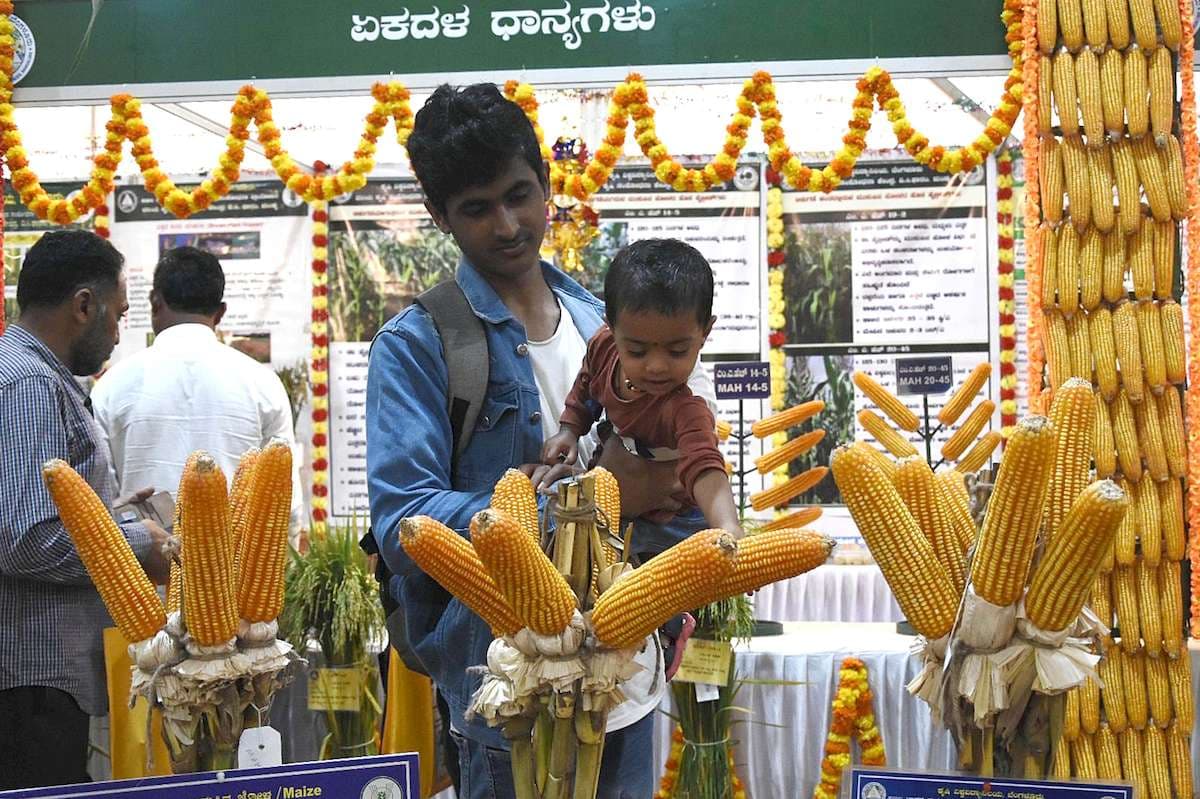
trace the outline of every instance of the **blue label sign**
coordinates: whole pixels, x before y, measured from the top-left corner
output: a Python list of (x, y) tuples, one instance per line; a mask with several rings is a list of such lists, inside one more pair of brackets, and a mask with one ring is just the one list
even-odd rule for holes
[(314, 763), (296, 764), (276, 767), (212, 772), (78, 785), (0, 792), (2, 799), (51, 799), (81, 797), (92, 799), (110, 799), (136, 797), (147, 799), (318, 799), (416, 799), (420, 798), (418, 754), (410, 753)]
[(720, 400), (737, 399), (766, 399), (770, 397), (770, 368), (768, 362), (730, 362), (714, 364), (714, 379), (716, 398)]
[(852, 768), (850, 799), (1132, 799), (1132, 787), (1125, 785), (1095, 783), (1067, 783), (1000, 778), (986, 778), (967, 775), (920, 773), (858, 768)]
[(924, 395), (945, 393), (953, 388), (953, 373), (952, 358), (948, 356), (933, 357), (896, 358), (897, 395)]

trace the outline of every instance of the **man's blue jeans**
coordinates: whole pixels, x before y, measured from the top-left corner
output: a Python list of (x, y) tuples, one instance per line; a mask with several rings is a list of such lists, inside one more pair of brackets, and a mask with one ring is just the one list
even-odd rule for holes
[[(654, 715), (658, 711), (653, 711), (640, 721), (606, 737), (597, 799), (651, 799), (655, 788), (655, 777), (652, 764)], [(461, 773), (459, 799), (512, 799), (514, 795), (510, 756), (509, 751), (490, 748), (452, 732), (459, 751)]]

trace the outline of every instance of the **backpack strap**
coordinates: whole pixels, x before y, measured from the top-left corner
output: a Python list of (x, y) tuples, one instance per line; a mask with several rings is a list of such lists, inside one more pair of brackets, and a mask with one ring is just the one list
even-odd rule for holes
[(452, 475), (456, 468), (458, 460), (468, 445), (485, 398), (489, 376), (489, 353), (484, 326), (472, 308), (458, 283), (453, 280), (447, 280), (427, 290), (415, 298), (415, 302), (429, 313), (440, 336), (448, 374), (447, 406), (452, 432)]

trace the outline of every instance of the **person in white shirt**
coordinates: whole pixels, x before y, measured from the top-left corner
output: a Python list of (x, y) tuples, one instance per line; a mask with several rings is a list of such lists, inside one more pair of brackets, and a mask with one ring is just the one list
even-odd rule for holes
[[(186, 459), (197, 449), (210, 453), (231, 481), (239, 458), (251, 448), (262, 447), (279, 437), (297, 449), (289, 396), (271, 368), (218, 341), (215, 330), (226, 311), (223, 270), (216, 256), (194, 247), (180, 247), (163, 253), (156, 267), (149, 299), (154, 340), (150, 347), (115, 364), (96, 384), (91, 396), (96, 420), (108, 444), (118, 486), (150, 486), (175, 494)], [(303, 497), (299, 477), (299, 458), (295, 458), (290, 537), (297, 546), (302, 522)]]

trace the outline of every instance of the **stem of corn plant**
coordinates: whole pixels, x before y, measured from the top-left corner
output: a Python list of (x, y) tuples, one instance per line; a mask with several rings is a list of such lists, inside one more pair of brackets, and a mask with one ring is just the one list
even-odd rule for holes
[(506, 722), (503, 726), (503, 735), (510, 742), (511, 762), (514, 784), (514, 799), (539, 799), (535, 783), (534, 760), (532, 737), (534, 723), (531, 717), (517, 717)]
[(554, 722), (552, 711), (549, 707), (544, 706), (539, 711), (535, 722), (534, 733), (536, 773), (536, 788), (539, 796), (543, 795), (547, 789), (547, 783), (549, 771), (554, 728)]

